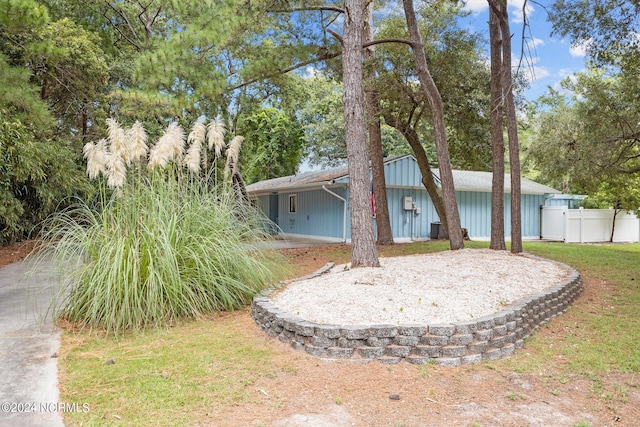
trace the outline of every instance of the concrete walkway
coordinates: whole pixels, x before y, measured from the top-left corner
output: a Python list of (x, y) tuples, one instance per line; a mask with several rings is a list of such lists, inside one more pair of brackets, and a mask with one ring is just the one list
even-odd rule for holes
[(58, 410), (59, 397), (57, 377), (57, 358), (52, 356), (58, 351), (60, 334), (54, 327), (50, 317), (47, 312), (55, 288), (49, 276), (49, 263), (45, 262), (39, 264), (35, 270), (31, 262), (18, 262), (0, 269), (0, 427), (63, 427), (62, 417)]

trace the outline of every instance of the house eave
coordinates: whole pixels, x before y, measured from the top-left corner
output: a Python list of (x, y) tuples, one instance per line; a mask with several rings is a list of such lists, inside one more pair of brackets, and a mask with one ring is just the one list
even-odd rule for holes
[(267, 195), (294, 193), (299, 191), (322, 190), (323, 187), (330, 188), (348, 187), (348, 183), (336, 183), (334, 179), (330, 181), (326, 181), (303, 184), (263, 189), (254, 191), (248, 191), (248, 196), (257, 197)]

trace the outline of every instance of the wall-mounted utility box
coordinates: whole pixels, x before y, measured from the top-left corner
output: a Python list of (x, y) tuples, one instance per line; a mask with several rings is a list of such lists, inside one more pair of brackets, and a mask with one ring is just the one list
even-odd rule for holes
[(410, 196), (405, 196), (402, 198), (403, 204), (403, 209), (409, 211), (413, 210), (413, 204), (412, 197)]

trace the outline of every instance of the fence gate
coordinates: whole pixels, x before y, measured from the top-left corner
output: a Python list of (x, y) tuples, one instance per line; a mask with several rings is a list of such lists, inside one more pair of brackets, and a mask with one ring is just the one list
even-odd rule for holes
[(541, 240), (564, 241), (566, 240), (566, 217), (568, 208), (565, 206), (541, 206)]

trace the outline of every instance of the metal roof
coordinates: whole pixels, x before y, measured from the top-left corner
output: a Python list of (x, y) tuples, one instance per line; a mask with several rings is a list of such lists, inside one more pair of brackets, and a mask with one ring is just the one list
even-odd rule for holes
[[(452, 170), (455, 188), (458, 191), (488, 192), (492, 192), (492, 186), (493, 172)], [(559, 194), (561, 192), (553, 188), (522, 177), (521, 180), (521, 194)], [(505, 193), (511, 193), (511, 178), (510, 174), (505, 174), (504, 182), (505, 188)], [(434, 169), (434, 175), (439, 179), (439, 171)]]
[[(249, 194), (255, 195), (316, 188), (320, 188), (324, 185), (335, 185), (337, 180), (348, 177), (348, 166), (342, 166), (320, 171), (313, 171), (295, 175), (261, 181), (247, 186), (247, 190)], [(492, 186), (492, 172), (487, 172), (456, 170), (452, 170), (456, 191), (491, 192)], [(521, 178), (521, 194), (560, 194), (561, 192), (553, 188), (538, 183), (525, 178)], [(385, 159), (385, 165), (409, 157), (416, 161), (412, 155), (405, 155)], [(505, 174), (505, 192), (510, 192), (510, 174)], [(433, 173), (439, 183), (439, 171), (434, 168)], [(422, 186), (422, 182), (416, 182), (416, 186)]]

